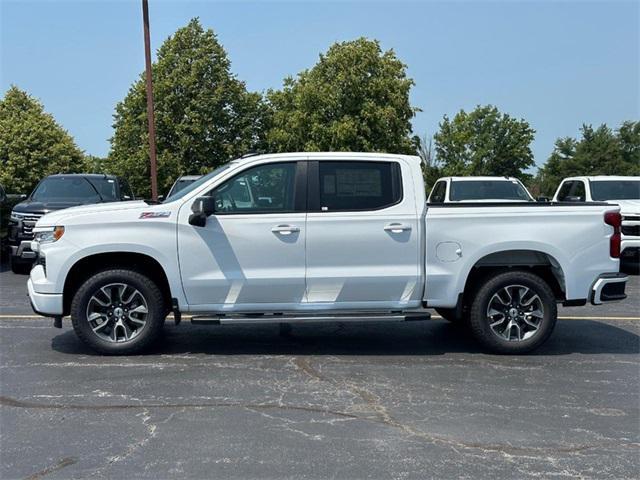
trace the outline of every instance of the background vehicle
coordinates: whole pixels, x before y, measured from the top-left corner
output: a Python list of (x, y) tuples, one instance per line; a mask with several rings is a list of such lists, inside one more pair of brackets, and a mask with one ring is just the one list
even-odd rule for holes
[(31, 250), (31, 241), (33, 237), (33, 228), (37, 220), (46, 213), (71, 207), (86, 204), (132, 200), (134, 198), (127, 181), (111, 175), (97, 174), (61, 174), (49, 176), (40, 181), (31, 194), (22, 201), (14, 206), (9, 219), (7, 242), (10, 250), (11, 268), (14, 273), (23, 273), (29, 270), (36, 257), (36, 253)]
[(201, 178), (201, 175), (185, 175), (179, 177), (173, 184), (165, 198), (168, 198), (194, 182), (200, 178)]
[(141, 201), (118, 205), (91, 205), (48, 214), (36, 222), (34, 248), (38, 253), (38, 264), (32, 269), (27, 288), (35, 311), (56, 318), (55, 324), (61, 326), (61, 316), (70, 314), (77, 335), (97, 351), (108, 353), (136, 353), (156, 338), (170, 310), (179, 322), (182, 311), (193, 314), (192, 322), (220, 323), (390, 321), (426, 319), (425, 307), (434, 307), (448, 318), (466, 324), (485, 347), (499, 353), (522, 353), (537, 347), (549, 337), (557, 317), (556, 304), (579, 305), (624, 299), (626, 276), (619, 273), (619, 207), (605, 204), (555, 205), (530, 202), (426, 204), (420, 159), (414, 156), (346, 153), (300, 153), (256, 156), (230, 162), (198, 180), (163, 203), (150, 205)]
[(434, 186), (428, 199), (428, 203), (471, 202), (531, 202), (535, 201), (524, 185), (518, 179), (511, 177), (446, 177), (438, 179)]
[(567, 178), (562, 181), (555, 194), (553, 200), (565, 202), (605, 202), (620, 205), (622, 217), (621, 233), (622, 237), (621, 250), (621, 261), (625, 269), (636, 274), (640, 273), (640, 177), (635, 176), (581, 176)]

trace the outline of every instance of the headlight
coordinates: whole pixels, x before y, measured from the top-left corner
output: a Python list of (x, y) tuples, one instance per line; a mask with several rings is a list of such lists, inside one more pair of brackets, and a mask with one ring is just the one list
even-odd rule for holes
[(20, 213), (14, 212), (12, 209), (10, 216), (10, 221), (17, 222), (22, 219), (23, 219), (25, 215)]
[(41, 244), (46, 243), (51, 243), (56, 241), (60, 239), (63, 235), (65, 230), (63, 226), (57, 226), (53, 227), (39, 227), (34, 229), (34, 241)]

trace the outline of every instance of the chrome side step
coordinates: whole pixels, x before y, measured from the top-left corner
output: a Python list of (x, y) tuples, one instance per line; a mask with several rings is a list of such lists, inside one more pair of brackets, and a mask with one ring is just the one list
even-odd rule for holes
[(396, 313), (349, 313), (333, 314), (327, 313), (319, 315), (301, 314), (256, 314), (212, 315), (194, 316), (190, 319), (192, 324), (229, 325), (267, 324), (288, 323), (343, 323), (350, 322), (354, 323), (420, 321), (430, 320), (430, 312), (418, 312), (404, 313), (398, 312)]

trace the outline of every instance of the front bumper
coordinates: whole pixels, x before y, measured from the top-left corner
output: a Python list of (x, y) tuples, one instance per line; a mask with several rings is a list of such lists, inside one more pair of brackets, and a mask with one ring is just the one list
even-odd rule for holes
[(29, 296), (32, 308), (36, 314), (51, 317), (60, 317), (63, 313), (63, 295), (59, 294), (39, 293), (35, 291), (31, 277), (27, 284)]
[(10, 245), (10, 248), (12, 257), (16, 257), (25, 260), (31, 260), (31, 261), (36, 259), (37, 254), (31, 250), (31, 240), (23, 240), (17, 245)]
[(593, 285), (591, 291), (591, 296), (590, 300), (593, 305), (598, 305), (610, 302), (623, 300), (627, 297), (625, 293), (625, 289), (628, 276), (622, 273), (606, 273), (600, 275)]

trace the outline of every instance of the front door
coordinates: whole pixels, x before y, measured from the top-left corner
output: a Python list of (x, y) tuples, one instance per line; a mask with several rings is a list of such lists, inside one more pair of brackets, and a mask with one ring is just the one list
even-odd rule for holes
[(302, 303), (305, 293), (305, 181), (306, 162), (283, 162), (258, 165), (245, 169), (209, 192), (215, 199), (216, 213), (208, 218), (205, 227), (190, 226), (182, 213), (178, 226), (178, 243), (180, 267), (185, 294), (192, 310), (258, 310), (266, 304), (280, 304), (285, 308)]
[(307, 217), (307, 302), (321, 304), (327, 309), (369, 308), (405, 308), (419, 305), (420, 228), (409, 166), (402, 159), (395, 161), (353, 161), (349, 160), (309, 162), (309, 211)]

